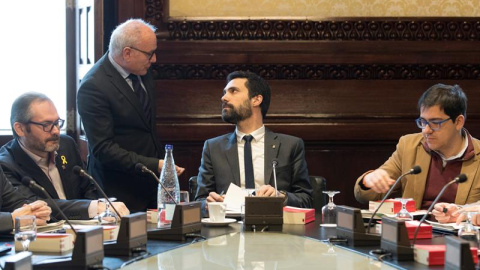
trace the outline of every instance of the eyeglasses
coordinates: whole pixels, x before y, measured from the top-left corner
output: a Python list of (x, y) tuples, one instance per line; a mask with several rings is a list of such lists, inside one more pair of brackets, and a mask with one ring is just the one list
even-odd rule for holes
[(150, 61), (153, 56), (154, 54), (155, 56), (155, 51), (149, 52), (144, 51), (139, 49), (132, 46), (128, 47), (134, 50), (138, 51), (144, 54), (148, 57), (148, 58)]
[(424, 129), (428, 125), (432, 130), (437, 131), (441, 129), (441, 125), (447, 121), (452, 119), (450, 118), (448, 118), (444, 120), (436, 121), (427, 121), (426, 119), (419, 117), (421, 118), (417, 118), (415, 121), (417, 125), (420, 129)]
[(56, 127), (59, 129), (60, 129), (63, 127), (65, 120), (61, 119), (59, 119), (54, 122), (46, 122), (42, 123), (31, 121), (26, 122), (29, 124), (33, 124), (41, 126), (44, 132), (51, 132), (55, 126)]

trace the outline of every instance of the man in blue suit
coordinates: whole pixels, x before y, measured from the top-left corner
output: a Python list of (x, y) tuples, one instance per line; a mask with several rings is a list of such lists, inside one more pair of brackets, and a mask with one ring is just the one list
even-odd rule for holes
[[(249, 188), (246, 182), (251, 171), (246, 164), (250, 163), (245, 158), (244, 153), (246, 135), (253, 136), (250, 143), (253, 169), (253, 184), (256, 191), (256, 196), (280, 196), (285, 198), (285, 205), (308, 208), (312, 206), (312, 189), (309, 181), (307, 166), (304, 155), (304, 142), (299, 138), (274, 132), (266, 128), (263, 123), (270, 104), (270, 88), (266, 81), (254, 73), (237, 71), (228, 75), (227, 84), (223, 92), (222, 100), (222, 120), (236, 125), (236, 131), (206, 141), (204, 145), (201, 163), (197, 180), (197, 189), (196, 200), (211, 202), (224, 200), (220, 194), (227, 191), (230, 183)], [(279, 163), (276, 167), (277, 179), (277, 193), (275, 193), (272, 164), (273, 159)]]

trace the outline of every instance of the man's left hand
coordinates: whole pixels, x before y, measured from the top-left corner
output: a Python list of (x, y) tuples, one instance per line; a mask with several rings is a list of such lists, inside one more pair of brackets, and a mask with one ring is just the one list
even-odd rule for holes
[(278, 192), (275, 192), (275, 188), (270, 185), (263, 185), (257, 190), (255, 195), (259, 197), (274, 197), (276, 196), (281, 197), (285, 197), (285, 195), (277, 191)]

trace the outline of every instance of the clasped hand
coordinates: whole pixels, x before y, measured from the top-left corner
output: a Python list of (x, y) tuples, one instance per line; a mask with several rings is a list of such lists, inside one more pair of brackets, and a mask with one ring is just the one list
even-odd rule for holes
[(12, 213), (12, 217), (13, 221), (15, 221), (15, 217), (19, 216), (28, 215), (32, 215), (36, 217), (36, 224), (39, 225), (46, 225), (47, 221), (51, 220), (50, 219), (51, 212), (52, 212), (50, 207), (48, 206), (46, 202), (39, 200), (29, 204), (25, 204), (21, 207), (17, 209), (15, 209)]

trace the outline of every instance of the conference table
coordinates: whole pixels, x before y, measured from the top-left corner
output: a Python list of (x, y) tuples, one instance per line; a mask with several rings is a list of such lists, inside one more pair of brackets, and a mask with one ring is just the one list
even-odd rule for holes
[[(431, 267), (411, 261), (398, 261), (385, 259), (382, 263), (373, 256), (368, 255), (369, 251), (379, 246), (358, 247), (354, 248), (339, 244), (335, 245), (329, 243), (328, 238), (336, 236), (336, 228), (320, 226), (321, 217), (317, 214), (315, 222), (304, 225), (295, 225), (283, 224), (283, 232), (259, 232), (245, 231), (241, 221), (220, 227), (202, 226), (201, 237), (193, 238), (188, 238), (184, 241), (170, 241), (148, 240), (147, 247), (147, 253), (132, 256), (104, 257), (103, 266), (109, 269), (189, 269), (293, 269), (297, 268), (306, 269), (443, 269), (443, 266)], [(416, 243), (441, 243), (444, 238), (440, 235), (435, 235), (433, 239), (421, 239)], [(43, 255), (33, 254), (33, 262), (38, 261)], [(13, 244), (13, 239), (3, 239), (2, 243)], [(4, 255), (0, 260), (3, 266)]]

